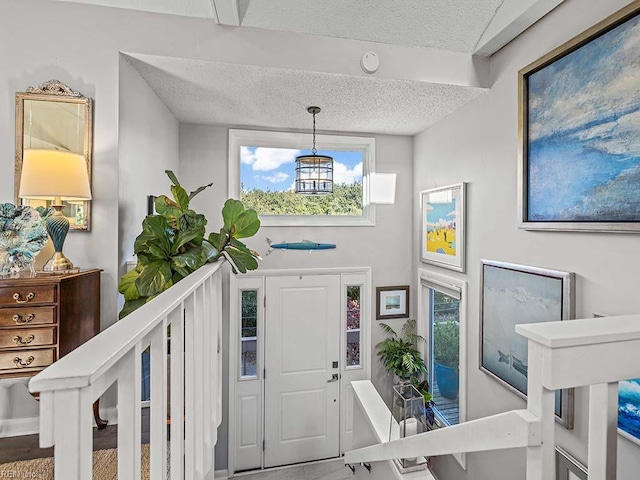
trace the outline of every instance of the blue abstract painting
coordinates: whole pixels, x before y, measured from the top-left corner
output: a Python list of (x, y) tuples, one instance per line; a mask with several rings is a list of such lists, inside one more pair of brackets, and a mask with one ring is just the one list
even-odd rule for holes
[(640, 16), (635, 16), (579, 48), (527, 76), (528, 95), (527, 170), (527, 222), (640, 222), (640, 104)]
[(639, 440), (640, 440), (640, 378), (638, 379), (628, 380), (619, 382), (618, 421), (618, 428)]

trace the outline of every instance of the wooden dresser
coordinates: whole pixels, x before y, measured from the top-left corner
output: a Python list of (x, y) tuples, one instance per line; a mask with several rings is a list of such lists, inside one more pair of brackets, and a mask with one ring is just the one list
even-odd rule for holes
[(73, 274), (49, 275), (30, 277), (28, 273), (17, 278), (0, 278), (0, 378), (33, 376), (95, 335), (100, 332), (100, 270), (92, 269)]

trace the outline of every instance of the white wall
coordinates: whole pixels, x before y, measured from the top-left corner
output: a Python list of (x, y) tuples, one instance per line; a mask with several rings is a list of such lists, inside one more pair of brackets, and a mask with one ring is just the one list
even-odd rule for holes
[[(490, 92), (416, 137), (414, 144), (414, 219), (419, 219), (418, 192), (425, 189), (464, 181), (468, 182), (467, 213), (467, 274), (447, 273), (469, 281), (468, 326), (468, 418), (473, 419), (508, 410), (524, 408), (525, 402), (478, 370), (480, 269), (480, 259), (490, 259), (576, 272), (576, 318), (590, 317), (594, 311), (614, 315), (640, 311), (640, 298), (637, 294), (637, 266), (640, 261), (637, 236), (620, 234), (530, 232), (517, 229), (517, 71), (630, 2), (623, 0), (568, 0), (492, 58), (491, 65), (493, 85)], [(476, 479), (508, 480), (525, 477), (525, 458), (523, 450), (468, 455), (467, 473), (449, 456), (432, 460), (438, 478), (449, 480)], [(582, 461), (586, 461), (588, 396), (586, 389), (577, 389), (575, 406), (575, 429), (570, 431), (556, 425), (556, 442)], [(640, 449), (619, 436), (619, 480), (636, 478), (640, 467)], [(418, 246), (414, 244), (414, 258), (419, 258)], [(417, 236), (419, 225), (414, 223), (414, 232)], [(413, 264), (435, 270), (441, 269)]]
[(119, 235), (120, 245), (119, 254), (121, 273), (125, 273), (122, 264), (132, 257), (135, 238), (141, 231), (141, 222), (147, 214), (147, 195), (169, 194), (170, 182), (164, 170), (172, 170), (178, 175), (179, 158), (178, 151), (179, 123), (156, 94), (128, 62), (126, 56), (120, 55), (119, 82)]
[[(143, 103), (148, 112), (125, 111), (123, 121), (130, 121), (140, 129), (144, 118), (163, 109), (121, 60), (121, 52), (128, 52), (318, 71), (363, 75), (357, 58), (378, 44), (248, 28), (231, 29), (217, 26), (213, 20), (200, 19), (45, 0), (3, 0), (0, 18), (0, 132), (0, 202), (13, 202), (14, 135), (15, 129), (15, 93), (56, 78), (94, 100), (94, 145), (92, 195), (92, 232), (71, 232), (64, 247), (78, 266), (102, 268), (101, 312), (103, 329), (116, 322), (118, 307), (117, 285), (122, 265), (132, 251), (131, 240), (139, 230), (139, 222), (146, 195), (159, 192), (145, 191), (154, 184), (138, 174), (147, 168), (135, 164), (153, 155), (155, 150), (135, 137), (127, 138), (128, 129), (120, 129), (121, 110)], [(425, 70), (425, 59), (432, 59), (437, 53), (396, 46), (380, 46), (393, 61), (385, 70), (390, 78), (432, 78)], [(463, 83), (477, 84), (477, 73), (469, 62), (454, 54), (448, 61), (443, 60), (444, 72), (430, 72)], [(386, 283), (408, 283), (410, 263), (406, 259), (402, 275), (400, 267), (379, 281)], [(385, 249), (394, 249), (396, 244), (405, 245), (397, 252), (410, 252), (410, 245), (386, 233), (381, 237), (392, 240)], [(158, 121), (163, 130), (170, 130), (171, 119), (163, 111)], [(405, 169), (410, 170), (411, 142), (400, 148), (405, 150)], [(394, 221), (392, 225), (409, 225), (410, 204), (406, 203), (406, 222)], [(365, 263), (355, 247), (353, 262)], [(175, 150), (173, 135), (163, 144)], [(341, 235), (334, 240), (343, 244), (348, 235)], [(379, 265), (392, 264), (393, 260), (381, 259)], [(359, 235), (359, 242), (367, 241), (370, 237)], [(162, 157), (162, 162), (172, 161), (168, 155)], [(226, 182), (226, 173), (216, 181)], [(126, 88), (121, 102), (120, 88)], [(38, 406), (31, 405), (28, 410), (32, 413)], [(120, 199), (128, 203), (120, 207)]]
[[(412, 264), (410, 254), (413, 247), (413, 238), (411, 234), (412, 196), (411, 187), (413, 150), (411, 137), (376, 135), (376, 171), (397, 173), (396, 203), (392, 205), (381, 205), (377, 207), (375, 227), (262, 227), (256, 236), (245, 241), (249, 247), (263, 254), (263, 260), (260, 264), (260, 269), (286, 269), (332, 267), (372, 266), (372, 290), (377, 286), (410, 284), (412, 280)], [(195, 210), (205, 214), (209, 221), (207, 232), (219, 230), (222, 225), (221, 208), (228, 195), (228, 128), (217, 126), (191, 125), (180, 124), (180, 181), (189, 190), (213, 180), (214, 185), (194, 199), (192, 205)], [(319, 251), (312, 253), (296, 251), (275, 251), (268, 256), (264, 256), (268, 248), (267, 237), (275, 241), (299, 241), (303, 239), (338, 244), (335, 250)], [(372, 350), (372, 380), (385, 399), (390, 399), (391, 383)], [(227, 464), (226, 445), (226, 420), (221, 426), (216, 454), (216, 469)], [(372, 346), (384, 339), (373, 318), (372, 323)], [(228, 384), (228, 357), (223, 366), (225, 391)], [(403, 320), (394, 320), (387, 322), (396, 327), (402, 324)], [(224, 330), (224, 342), (228, 345), (228, 330)], [(375, 297), (370, 310), (375, 313)], [(228, 411), (225, 397), (223, 411)], [(224, 309), (228, 313), (228, 303)]]

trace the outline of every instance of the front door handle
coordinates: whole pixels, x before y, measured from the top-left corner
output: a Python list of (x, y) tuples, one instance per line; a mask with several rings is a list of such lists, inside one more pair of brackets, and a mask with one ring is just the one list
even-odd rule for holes
[(335, 382), (339, 380), (339, 374), (335, 373), (336, 374), (333, 374), (331, 379), (326, 381), (328, 382), (326, 383), (330, 383)]

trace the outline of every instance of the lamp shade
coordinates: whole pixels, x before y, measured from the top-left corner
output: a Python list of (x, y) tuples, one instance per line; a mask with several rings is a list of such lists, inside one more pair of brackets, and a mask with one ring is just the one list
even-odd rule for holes
[(86, 161), (83, 156), (69, 152), (50, 150), (29, 149), (24, 151), (19, 194), (20, 198), (42, 199), (46, 200), (58, 197), (63, 200), (91, 200), (91, 194)]

